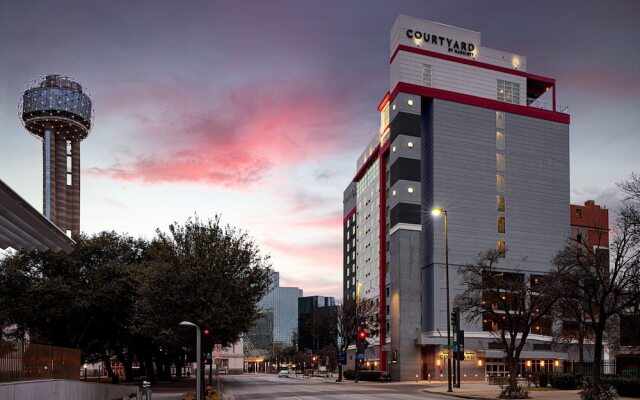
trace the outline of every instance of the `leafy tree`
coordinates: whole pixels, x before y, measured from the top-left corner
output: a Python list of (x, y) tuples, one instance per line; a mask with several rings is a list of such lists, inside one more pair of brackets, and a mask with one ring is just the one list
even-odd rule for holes
[(241, 333), (247, 330), (258, 316), (257, 302), (267, 293), (271, 281), (268, 258), (261, 256), (257, 245), (246, 233), (228, 225), (222, 226), (218, 215), (214, 219), (203, 221), (196, 217), (190, 218), (182, 225), (175, 223), (169, 226), (169, 233), (157, 231), (157, 236), (150, 244), (148, 250), (149, 261), (145, 265), (139, 289), (139, 297), (136, 303), (136, 324), (140, 333), (150, 338), (155, 345), (163, 349), (163, 353), (156, 355), (156, 364), (163, 364), (167, 370), (170, 362), (162, 355), (179, 353), (181, 346), (192, 341), (193, 333), (178, 324), (185, 319), (210, 330), (212, 340), (225, 346), (237, 341)]
[(460, 269), (464, 292), (455, 299), (457, 304), (468, 321), (480, 321), (493, 332), (497, 342), (503, 345), (509, 374), (509, 385), (514, 391), (517, 387), (517, 381), (521, 352), (530, 333), (544, 333), (544, 327), (550, 326), (549, 318), (556, 299), (552, 294), (555, 287), (551, 275), (526, 275), (517, 269), (499, 270), (498, 265), (504, 253), (497, 250), (491, 249), (479, 255), (475, 262), (467, 264)]
[(559, 286), (559, 294), (565, 299), (575, 301), (583, 310), (586, 316), (586, 321), (594, 335), (594, 358), (593, 379), (594, 389), (597, 393), (602, 390), (600, 365), (602, 358), (603, 344), (609, 321), (638, 309), (640, 302), (640, 218), (640, 181), (637, 175), (633, 174), (629, 180), (619, 184), (627, 196), (617, 217), (610, 242), (608, 254), (584, 241), (577, 244), (570, 244), (557, 255), (554, 261), (557, 270), (555, 278)]

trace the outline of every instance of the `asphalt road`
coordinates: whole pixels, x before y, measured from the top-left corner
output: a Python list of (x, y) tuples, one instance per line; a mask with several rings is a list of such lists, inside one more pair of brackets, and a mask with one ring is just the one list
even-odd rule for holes
[(383, 400), (446, 399), (451, 400), (451, 397), (443, 396), (421, 392), (426, 387), (413, 383), (368, 383), (360, 381), (357, 385), (349, 381), (342, 383), (336, 383), (332, 380), (322, 381), (323, 380), (306, 379), (280, 378), (274, 375), (266, 375), (245, 374), (245, 375), (223, 376), (224, 400), (278, 399), (297, 400), (337, 400), (341, 399), (358, 400)]

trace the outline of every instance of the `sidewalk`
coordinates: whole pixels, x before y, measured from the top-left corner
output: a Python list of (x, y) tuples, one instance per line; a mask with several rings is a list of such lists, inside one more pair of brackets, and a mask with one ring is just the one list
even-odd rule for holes
[[(484, 383), (469, 383), (461, 385), (461, 388), (453, 388), (453, 393), (447, 393), (447, 384), (427, 384), (423, 392), (445, 395), (459, 398), (495, 400), (498, 396), (500, 392), (500, 387), (495, 385), (491, 385)], [(554, 390), (550, 388), (547, 390), (543, 390), (532, 387), (529, 392), (529, 398), (543, 400), (563, 400), (567, 399), (574, 400), (580, 400), (579, 390)], [(632, 400), (631, 398), (619, 397), (618, 400)]]
[[(491, 385), (484, 383), (461, 384), (461, 388), (453, 388), (453, 393), (447, 393), (447, 384), (429, 385), (423, 392), (442, 394), (460, 398), (475, 399), (488, 399), (495, 400), (498, 396), (500, 392), (500, 387), (496, 385)], [(579, 395), (577, 390), (541, 390), (537, 391), (533, 388), (529, 392), (529, 396), (534, 399), (549, 400), (562, 400), (566, 399), (579, 400)]]

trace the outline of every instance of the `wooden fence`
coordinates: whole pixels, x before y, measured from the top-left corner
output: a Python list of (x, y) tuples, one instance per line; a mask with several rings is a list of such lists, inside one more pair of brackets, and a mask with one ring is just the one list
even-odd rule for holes
[(80, 368), (80, 350), (25, 342), (4, 342), (0, 342), (0, 382), (46, 379), (61, 379), (78, 380)]

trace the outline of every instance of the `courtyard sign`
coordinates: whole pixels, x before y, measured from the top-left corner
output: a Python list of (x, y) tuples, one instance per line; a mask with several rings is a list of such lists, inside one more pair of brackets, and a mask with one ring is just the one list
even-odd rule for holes
[(467, 56), (472, 56), (475, 49), (475, 44), (461, 41), (416, 30), (408, 29), (406, 32), (407, 37), (411, 39), (422, 40), (426, 43), (442, 46), (447, 48), (449, 52), (450, 52)]

